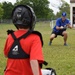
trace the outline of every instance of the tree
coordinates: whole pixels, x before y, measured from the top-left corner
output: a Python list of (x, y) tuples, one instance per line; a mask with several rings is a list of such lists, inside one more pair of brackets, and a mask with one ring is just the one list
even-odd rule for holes
[(3, 14), (2, 4), (0, 2), (0, 20), (2, 18)]
[(67, 18), (70, 18), (70, 5), (66, 2), (63, 0), (62, 0), (62, 4), (60, 8), (59, 6), (59, 10), (61, 10), (57, 13), (57, 17), (60, 17), (61, 16), (62, 12), (66, 12), (67, 14)]
[(4, 11), (3, 15), (3, 19), (11, 19), (11, 14), (13, 7), (12, 3), (10, 2), (6, 3), (8, 2), (3, 2), (3, 6), (2, 7)]
[[(53, 14), (54, 16), (52, 9), (49, 8), (49, 1), (47, 0), (17, 0), (17, 1), (16, 5), (20, 4), (24, 4), (25, 6), (25, 4), (31, 6), (34, 10), (37, 17), (38, 18), (50, 18)], [(51, 14), (51, 15), (50, 16), (50, 14)]]

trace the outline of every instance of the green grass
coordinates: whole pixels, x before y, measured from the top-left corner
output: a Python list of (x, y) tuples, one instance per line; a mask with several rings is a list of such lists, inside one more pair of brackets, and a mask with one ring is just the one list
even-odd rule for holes
[[(52, 29), (50, 27), (50, 22), (39, 22), (41, 23), (37, 23), (35, 27), (35, 30), (37, 30), (41, 32), (42, 34), (44, 43), (43, 50), (45, 60), (48, 62), (48, 66), (43, 66), (43, 68), (50, 67), (55, 69), (57, 73), (57, 75), (75, 75), (75, 29), (69, 29), (67, 30), (68, 34), (68, 39), (67, 41), (69, 46), (63, 46), (63, 37), (59, 36), (53, 40), (53, 42), (51, 46), (48, 46), (48, 44), (50, 36)], [(6, 59), (3, 54), (3, 50), (5, 42), (7, 35), (6, 31), (9, 29), (14, 29), (15, 31), (15, 27), (14, 26), (9, 24), (10, 25), (4, 24), (5, 25), (1, 24), (0, 25), (0, 75), (3, 75), (3, 71), (5, 67), (6, 61)]]

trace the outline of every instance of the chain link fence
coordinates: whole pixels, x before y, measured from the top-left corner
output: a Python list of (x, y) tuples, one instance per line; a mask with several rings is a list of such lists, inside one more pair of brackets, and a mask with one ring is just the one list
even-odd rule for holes
[(0, 21), (1, 25), (3, 23), (9, 24), (13, 22), (12, 21), (11, 19), (1, 19)]
[[(7, 24), (12, 23), (12, 20), (10, 19), (0, 19), (0, 23), (6, 23)], [(41, 19), (37, 19), (36, 22), (43, 21), (50, 21), (50, 19), (47, 19), (43, 18)]]

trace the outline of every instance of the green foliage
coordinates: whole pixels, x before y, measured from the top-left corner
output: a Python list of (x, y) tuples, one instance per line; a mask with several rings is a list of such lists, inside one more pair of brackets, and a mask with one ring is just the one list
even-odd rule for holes
[(21, 4), (27, 5), (31, 6), (34, 10), (37, 18), (43, 19), (41, 18), (46, 19), (50, 19), (51, 20), (56, 18), (61, 17), (61, 14), (63, 11), (67, 13), (67, 18), (70, 18), (70, 5), (66, 2), (63, 0), (61, 0), (62, 3), (63, 4), (58, 7), (60, 11), (55, 15), (57, 16), (54, 15), (53, 10), (49, 8), (49, 4), (50, 4), (48, 0), (16, 0), (16, 2), (13, 6), (11, 2), (7, 2), (5, 1), (1, 4), (0, 5), (0, 19), (11, 19), (11, 12), (14, 7), (15, 6)]
[(59, 6), (59, 10), (61, 10), (57, 13), (56, 17), (60, 17), (62, 13), (62, 12), (66, 12), (67, 14), (67, 18), (70, 18), (70, 5), (66, 2), (63, 0), (62, 0), (62, 4), (60, 8)]
[(8, 2), (3, 2), (3, 6), (2, 7), (4, 11), (3, 15), (3, 19), (11, 19), (11, 13), (14, 6), (13, 6), (11, 2), (6, 3)]
[(7, 2), (5, 1), (1, 4), (0, 5), (0, 13), (1, 11), (0, 15), (0, 19), (11, 19), (11, 14), (12, 10), (14, 7), (15, 6), (21, 4), (27, 5), (31, 6), (34, 10), (35, 13), (37, 17), (38, 18), (43, 19), (41, 18), (46, 19), (51, 19), (49, 20), (54, 19), (55, 16), (52, 9), (49, 8), (49, 1), (47, 0), (16, 0), (16, 2), (13, 6), (11, 2)]
[[(50, 27), (50, 22), (38, 22), (37, 24), (36, 22), (35, 30), (37, 30), (41, 32), (43, 37), (44, 42), (43, 51), (45, 60), (48, 62), (48, 66), (43, 66), (43, 68), (50, 67), (54, 68), (56, 70), (57, 74), (58, 75), (75, 75), (75, 29), (69, 29), (67, 30), (68, 34), (68, 36), (69, 36), (67, 40), (68, 44), (68, 46), (63, 46), (63, 38), (60, 36), (59, 36), (53, 40), (53, 42), (51, 46), (48, 46), (48, 44), (51, 32), (52, 32), (52, 29)], [(14, 26), (13, 25), (1, 24), (0, 27), (0, 44), (1, 42), (0, 47), (0, 75), (3, 75), (4, 69), (6, 65), (6, 58), (4, 57), (3, 50), (5, 43), (5, 42), (7, 35), (6, 31), (11, 28), (14, 30), (16, 30)]]
[(17, 3), (15, 4), (22, 4), (26, 5), (24, 4), (31, 6), (34, 10), (37, 17), (38, 18), (51, 18), (49, 17), (54, 16), (53, 11), (53, 10), (49, 8), (49, 1), (47, 0), (17, 0)]
[(2, 18), (3, 14), (2, 4), (0, 2), (0, 20)]

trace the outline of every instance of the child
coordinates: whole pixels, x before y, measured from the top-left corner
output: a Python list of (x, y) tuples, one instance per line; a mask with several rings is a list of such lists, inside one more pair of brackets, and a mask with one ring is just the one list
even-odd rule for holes
[(4, 72), (4, 75), (42, 75), (41, 73), (41, 69), (39, 65), (40, 64), (42, 64), (44, 60), (42, 51), (42, 47), (43, 43), (41, 34), (37, 31), (33, 31), (35, 24), (35, 20), (36, 18), (33, 10), (30, 6), (24, 5), (19, 5), (15, 7), (12, 12), (12, 19), (13, 23), (17, 29), (17, 31), (8, 31), (8, 34), (10, 35), (8, 35), (4, 49), (4, 54), (7, 58), (7, 63), (6, 68)]

